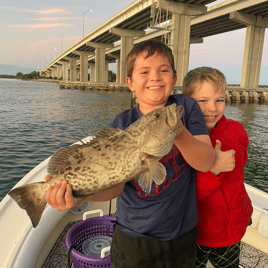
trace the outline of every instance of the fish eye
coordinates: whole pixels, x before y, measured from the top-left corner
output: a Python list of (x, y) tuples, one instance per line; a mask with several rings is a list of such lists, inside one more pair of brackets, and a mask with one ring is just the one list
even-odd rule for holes
[(160, 116), (160, 114), (156, 114), (155, 117), (155, 118), (159, 118)]

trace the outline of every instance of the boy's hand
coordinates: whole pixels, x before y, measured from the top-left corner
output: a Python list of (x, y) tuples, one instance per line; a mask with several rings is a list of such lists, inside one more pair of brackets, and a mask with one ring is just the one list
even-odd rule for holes
[[(72, 192), (72, 188), (70, 184), (68, 184), (66, 180), (59, 180), (58, 182), (53, 184), (48, 190), (45, 196), (45, 199), (48, 204), (52, 207), (56, 209), (57, 211), (68, 210), (74, 207), (75, 207), (83, 201), (81, 198), (74, 198)], [(52, 177), (46, 174), (45, 179), (47, 181), (49, 181)]]
[(180, 120), (176, 133), (175, 139), (179, 138), (183, 132), (184, 131), (184, 127), (182, 121)]
[(235, 152), (233, 149), (228, 151), (221, 151), (221, 142), (218, 140), (216, 140), (216, 145), (214, 149), (215, 151), (216, 159), (215, 157), (215, 162), (213, 166), (210, 171), (211, 172), (215, 175), (219, 175), (219, 173), (223, 172), (227, 172), (232, 171), (235, 167)]

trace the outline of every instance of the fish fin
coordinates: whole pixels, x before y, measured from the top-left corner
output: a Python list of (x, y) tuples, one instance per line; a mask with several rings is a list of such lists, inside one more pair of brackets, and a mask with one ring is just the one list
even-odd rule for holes
[(174, 143), (174, 139), (172, 138), (169, 142), (162, 144), (161, 145), (148, 148), (143, 148), (142, 151), (143, 152), (156, 157), (161, 157), (169, 153), (172, 148)]
[(81, 145), (79, 144), (75, 144), (71, 146), (67, 147), (60, 148), (59, 150), (54, 153), (49, 161), (47, 168), (47, 171), (50, 176), (55, 176), (61, 173), (62, 169), (63, 171), (69, 164), (70, 157), (71, 158), (79, 153), (80, 153), (83, 148), (91, 147), (92, 146), (94, 148), (100, 145), (100, 144), (113, 138), (117, 135), (122, 134), (123, 130), (110, 127), (110, 128), (104, 130), (97, 134), (95, 138), (94, 138), (89, 142)]
[(69, 158), (73, 156), (78, 153), (78, 149), (77, 151), (78, 146), (81, 147), (83, 146), (81, 145), (77, 145), (79, 146), (74, 145), (69, 147), (64, 147), (55, 152), (50, 159), (48, 163), (47, 170), (48, 174), (51, 176), (55, 176), (59, 174), (62, 169), (65, 169), (69, 162)]
[(118, 128), (114, 128), (110, 127), (108, 128), (103, 130), (96, 135), (87, 145), (92, 145), (94, 147), (99, 145), (100, 143), (105, 142), (113, 138), (118, 135), (123, 133), (124, 131)]
[(146, 159), (145, 162), (149, 170), (142, 174), (137, 177), (137, 182), (144, 192), (149, 193), (151, 190), (152, 181), (153, 181), (158, 185), (162, 184), (164, 182), (166, 175), (166, 170), (164, 166), (158, 160), (154, 159)]
[(40, 191), (41, 187), (42, 189), (42, 184), (47, 182), (36, 182), (38, 183), (34, 183), (18, 187), (13, 189), (8, 193), (16, 202), (22, 209), (25, 209), (31, 221), (34, 228), (37, 226), (40, 220), (46, 205), (45, 195), (46, 191)]

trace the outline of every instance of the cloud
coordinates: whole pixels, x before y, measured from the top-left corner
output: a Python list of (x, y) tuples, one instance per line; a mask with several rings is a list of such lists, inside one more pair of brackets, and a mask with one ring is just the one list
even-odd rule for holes
[(63, 44), (63, 48), (65, 49), (70, 46), (76, 42), (82, 37), (80, 36), (66, 36), (63, 41), (65, 42), (61, 43), (62, 37), (62, 35), (59, 36), (57, 36), (46, 38), (38, 38), (31, 42), (27, 44), (27, 51), (31, 51), (31, 53), (43, 53), (47, 51), (49, 52), (49, 59), (50, 57), (50, 49), (56, 47), (56, 49), (57, 50), (53, 51), (53, 56), (56, 52), (56, 54), (60, 53), (61, 49), (61, 44)]
[(66, 12), (70, 13), (66, 10), (64, 9), (49, 9), (47, 10), (34, 10), (33, 12), (44, 14), (48, 14), (63, 13), (68, 13)]
[(78, 17), (43, 17), (41, 18), (36, 18), (28, 19), (26, 20), (41, 21), (52, 21), (63, 20), (78, 19)]
[(23, 8), (9, 7), (0, 7), (0, 10), (8, 10), (16, 12), (32, 13), (43, 14), (52, 14), (61, 13), (70, 14), (70, 12), (69, 11), (65, 9), (57, 8), (42, 10), (27, 9)]
[[(54, 30), (62, 28), (74, 28), (74, 25), (66, 23), (62, 23), (63, 20), (67, 20), (74, 19), (74, 17), (69, 17), (65, 16), (61, 17), (60, 15), (67, 15), (71, 13), (68, 10), (60, 8), (54, 8), (42, 10), (31, 9), (12, 7), (0, 7), (0, 10), (4, 10), (9, 11), (16, 13), (22, 14), (25, 13), (32, 13), (36, 15), (38, 17), (34, 18), (28, 18), (31, 16), (24, 16), (23, 20), (26, 21), (39, 21), (40, 23), (30, 23), (22, 24), (24, 23), (16, 24), (9, 24), (5, 23), (4, 26), (2, 23), (2, 26), (12, 28), (17, 28), (29, 30), (45, 30), (47, 29)], [(50, 16), (54, 14), (56, 16)], [(42, 16), (40, 19), (40, 15)]]
[(42, 24), (23, 25), (14, 25), (9, 27), (21, 28), (37, 30), (39, 29), (43, 29), (50, 28), (48, 29), (55, 28), (60, 28), (64, 27), (71, 28), (75, 27), (71, 24), (55, 23), (44, 23)]

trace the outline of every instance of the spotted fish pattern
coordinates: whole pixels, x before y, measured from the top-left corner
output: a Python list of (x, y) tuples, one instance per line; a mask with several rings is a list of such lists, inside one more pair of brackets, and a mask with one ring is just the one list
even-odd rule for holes
[(183, 106), (176, 107), (176, 103), (172, 105), (155, 110), (143, 116), (124, 130), (111, 128), (105, 130), (99, 133), (93, 140), (88, 143), (80, 145), (77, 144), (59, 149), (51, 158), (48, 164), (47, 172), (54, 178), (46, 182), (39, 182), (26, 185), (12, 189), (9, 194), (18, 204), (21, 208), (25, 209), (29, 216), (35, 228), (38, 224), (46, 204), (45, 195), (50, 186), (59, 180), (67, 180), (72, 185), (73, 195), (79, 197), (94, 195), (131, 180), (135, 178), (136, 181), (145, 192), (150, 192), (152, 181), (159, 185), (163, 183), (166, 175), (165, 167), (158, 161), (170, 151), (173, 145), (178, 125), (184, 110)]

